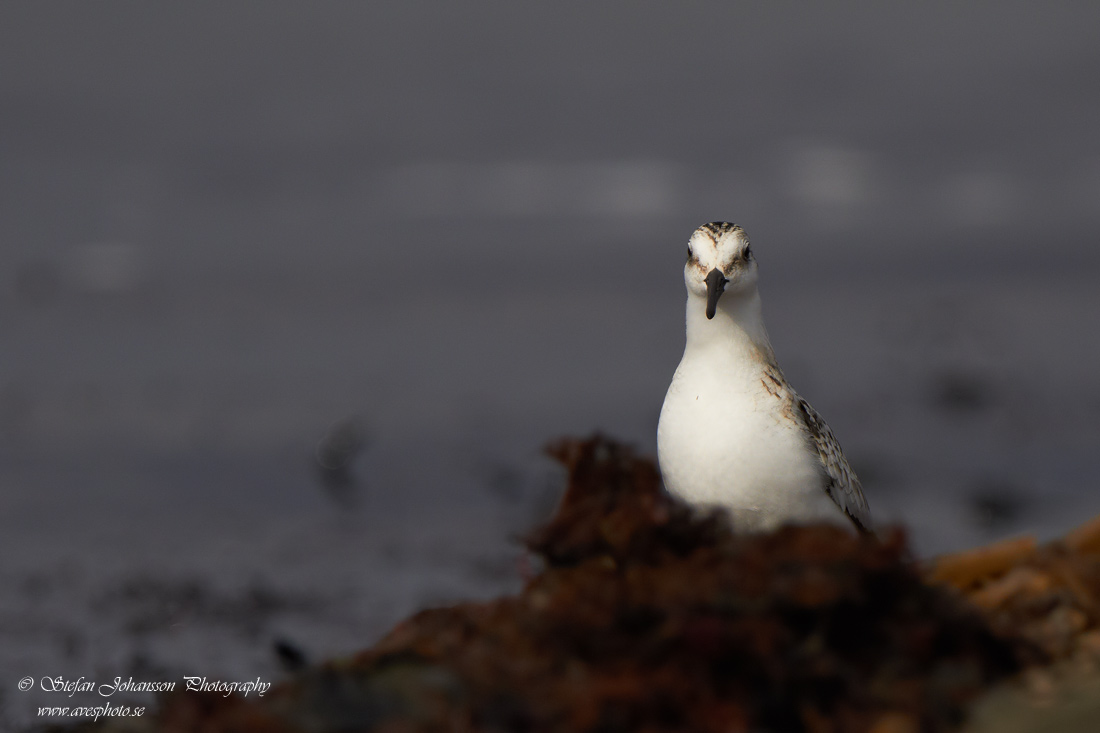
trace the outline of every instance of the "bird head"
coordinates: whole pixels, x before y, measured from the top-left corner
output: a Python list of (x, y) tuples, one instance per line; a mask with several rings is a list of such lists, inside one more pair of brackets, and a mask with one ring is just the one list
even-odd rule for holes
[(734, 224), (723, 222), (713, 222), (704, 225), (695, 230), (688, 243), (687, 256), (684, 273), (686, 287), (690, 293), (705, 299), (707, 319), (713, 318), (720, 298), (726, 293), (727, 297), (750, 291), (757, 285), (757, 264), (751, 252), (748, 237), (742, 228)]

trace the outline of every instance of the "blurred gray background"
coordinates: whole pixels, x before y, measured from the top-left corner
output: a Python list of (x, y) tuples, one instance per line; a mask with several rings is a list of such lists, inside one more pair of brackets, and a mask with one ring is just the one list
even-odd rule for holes
[(20, 3), (0, 7), (0, 575), (0, 712), (18, 721), (35, 694), (15, 691), (19, 676), (188, 673), (278, 676), (272, 643), (286, 639), (313, 656), (361, 649), (401, 616), (422, 605), (501, 593), (520, 583), (513, 535), (550, 512), (562, 477), (538, 452), (548, 439), (600, 429), (654, 453), (657, 412), (683, 346), (682, 252), (692, 229), (708, 220), (734, 220), (750, 232), (761, 267), (765, 315), (779, 360), (794, 384), (828, 419), (861, 476), (876, 519), (908, 523), (918, 553), (935, 553), (1027, 530), (1054, 536), (1100, 511), (1095, 475), (1100, 399), (1097, 276), (1100, 272), (1100, 7), (1093, 3), (850, 4), (550, 3), (475, 3)]

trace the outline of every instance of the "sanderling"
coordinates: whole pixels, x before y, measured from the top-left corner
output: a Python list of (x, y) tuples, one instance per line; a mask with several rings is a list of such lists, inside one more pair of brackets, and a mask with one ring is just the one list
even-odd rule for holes
[(737, 225), (717, 221), (698, 228), (689, 241), (684, 276), (687, 289), (686, 348), (663, 402), (658, 429), (658, 457), (666, 489), (693, 504), (718, 506), (728, 509), (735, 527), (748, 531), (765, 530), (790, 522), (849, 519), (860, 531), (870, 528), (870, 513), (858, 480), (829, 427), (815, 410), (791, 388), (778, 366), (763, 323), (757, 282), (758, 268), (746, 233)]

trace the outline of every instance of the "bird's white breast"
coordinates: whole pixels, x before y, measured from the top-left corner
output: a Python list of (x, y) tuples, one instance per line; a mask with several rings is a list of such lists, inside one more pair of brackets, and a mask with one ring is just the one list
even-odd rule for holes
[(790, 414), (789, 392), (767, 388), (763, 362), (742, 354), (728, 354), (705, 348), (687, 350), (672, 380), (662, 408), (658, 430), (658, 458), (667, 490), (691, 503), (729, 508), (735, 525), (743, 529), (767, 529), (788, 521), (839, 520), (844, 518), (824, 490), (823, 467), (809, 448), (805, 434)]

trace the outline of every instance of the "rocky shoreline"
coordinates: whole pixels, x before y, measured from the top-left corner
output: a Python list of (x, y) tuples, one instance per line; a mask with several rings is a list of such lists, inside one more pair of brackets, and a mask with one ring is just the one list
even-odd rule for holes
[(923, 564), (911, 558), (902, 529), (886, 527), (875, 537), (860, 537), (832, 526), (786, 527), (772, 534), (745, 536), (732, 533), (720, 515), (701, 516), (664, 494), (655, 465), (623, 446), (598, 437), (558, 442), (550, 451), (569, 468), (570, 483), (556, 515), (524, 540), (539, 568), (516, 596), (422, 611), (398, 625), (374, 647), (350, 657), (307, 668), (260, 699), (189, 692), (168, 693), (142, 718), (103, 720), (76, 728), (85, 731), (658, 731), (871, 731), (875, 732), (1028, 730), (1028, 714), (1038, 721), (1070, 713), (1070, 721), (1100, 721), (1100, 704), (1081, 703), (1075, 689), (1097, 675), (1100, 651), (1100, 520), (1045, 546), (1023, 537)]

